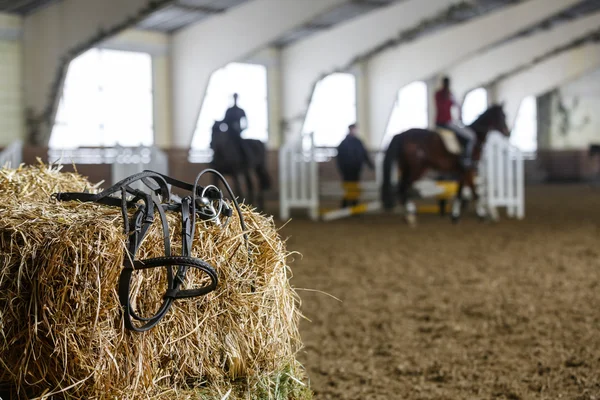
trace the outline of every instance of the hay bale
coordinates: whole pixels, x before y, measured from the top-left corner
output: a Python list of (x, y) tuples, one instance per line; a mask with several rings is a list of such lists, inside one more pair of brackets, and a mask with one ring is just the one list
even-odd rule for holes
[[(242, 206), (251, 252), (250, 261), (236, 212), (225, 229), (200, 220), (197, 224), (192, 255), (203, 259), (215, 267), (219, 275), (219, 284), (216, 290), (203, 297), (176, 301), (164, 319), (147, 333), (137, 333), (125, 330), (117, 290), (125, 244), (120, 209), (90, 203), (56, 202), (49, 198), (53, 192), (96, 190), (87, 179), (75, 173), (64, 173), (55, 168), (40, 165), (0, 170), (0, 379), (18, 388), (21, 399), (58, 393), (55, 398), (94, 399), (131, 399), (146, 398), (191, 399), (309, 399), (312, 395), (306, 384), (303, 370), (295, 358), (301, 344), (297, 327), (299, 322), (298, 297), (289, 284), (290, 272), (286, 262), (287, 253), (271, 219)], [(166, 273), (161, 269), (135, 273), (131, 291), (137, 294), (137, 309), (154, 311), (165, 291)], [(162, 230), (156, 220), (137, 254), (140, 259), (163, 255)], [(173, 255), (181, 252), (181, 225), (175, 214), (168, 213)], [(202, 283), (203, 277), (191, 269), (187, 275), (187, 287)]]

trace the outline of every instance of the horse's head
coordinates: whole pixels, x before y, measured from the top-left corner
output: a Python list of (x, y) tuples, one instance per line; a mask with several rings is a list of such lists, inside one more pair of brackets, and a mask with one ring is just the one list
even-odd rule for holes
[(480, 115), (478, 119), (474, 122), (470, 126), (476, 134), (477, 140), (473, 153), (473, 159), (478, 161), (481, 155), (482, 148), (488, 133), (492, 131), (498, 131), (506, 136), (510, 136), (510, 131), (506, 122), (506, 116), (504, 112), (502, 104), (493, 104), (485, 112)]
[(478, 135), (484, 134), (484, 136), (491, 131), (497, 131), (501, 133), (505, 136), (510, 136), (510, 130), (506, 121), (506, 115), (504, 112), (504, 108), (503, 104), (492, 104), (473, 124)]

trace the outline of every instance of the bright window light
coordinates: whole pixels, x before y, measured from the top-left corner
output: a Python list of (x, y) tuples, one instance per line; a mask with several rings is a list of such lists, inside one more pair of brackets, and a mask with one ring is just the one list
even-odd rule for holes
[(239, 93), (238, 104), (246, 113), (248, 126), (241, 136), (245, 138), (257, 139), (264, 142), (268, 141), (268, 110), (267, 87), (267, 69), (263, 65), (243, 63), (232, 63), (214, 72), (211, 76), (192, 142), (192, 149), (203, 150), (210, 148), (213, 122), (222, 120), (227, 109), (233, 105), (233, 93)]
[(356, 101), (356, 80), (354, 74), (344, 73), (334, 73), (319, 81), (316, 87), (311, 100), (304, 125), (303, 132), (307, 133), (314, 132), (314, 141), (317, 146), (334, 147), (338, 146), (347, 134), (349, 125), (356, 122), (357, 118)]
[(462, 106), (462, 121), (465, 125), (469, 125), (473, 123), (477, 118), (487, 110), (488, 106), (487, 91), (483, 88), (477, 88), (470, 91), (466, 96)]
[(142, 146), (150, 146), (154, 143), (153, 124), (152, 63), (151, 56), (145, 53), (100, 49), (90, 49), (72, 61), (69, 66), (49, 144), (50, 149), (69, 149), (81, 147)]
[(416, 81), (407, 85), (400, 90), (391, 115), (382, 144), (382, 148), (386, 148), (392, 137), (409, 129), (414, 128), (428, 128), (428, 92), (426, 83), (421, 81)]
[(514, 126), (511, 133), (510, 143), (524, 152), (529, 152), (533, 153), (537, 151), (537, 111), (536, 96), (528, 96), (521, 102)]

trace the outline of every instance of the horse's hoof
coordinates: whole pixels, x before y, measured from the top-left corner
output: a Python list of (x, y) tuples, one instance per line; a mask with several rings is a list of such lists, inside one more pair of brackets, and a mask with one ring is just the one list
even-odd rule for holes
[(458, 224), (459, 221), (459, 217), (457, 216), (452, 216), (451, 220), (453, 224)]
[(417, 223), (416, 215), (410, 214), (406, 216), (406, 221), (410, 227), (416, 227)]

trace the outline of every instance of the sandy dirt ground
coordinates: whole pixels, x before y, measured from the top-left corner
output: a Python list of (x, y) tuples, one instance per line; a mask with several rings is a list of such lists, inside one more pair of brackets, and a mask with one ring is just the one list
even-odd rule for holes
[[(398, 215), (365, 216), (319, 224), (296, 218), (281, 230), (288, 239), (288, 249), (303, 253), (294, 257), (292, 282), (302, 297), (302, 311), (310, 321), (302, 321), (301, 332), (306, 346), (299, 358), (306, 367), (317, 399), (600, 399), (600, 188), (581, 186), (542, 186), (528, 189), (527, 217), (522, 221), (503, 220), (496, 224), (480, 224), (471, 213), (457, 227), (437, 216), (423, 216), (417, 229), (408, 228)], [(302, 288), (326, 292), (341, 302), (319, 292), (307, 291)]]

